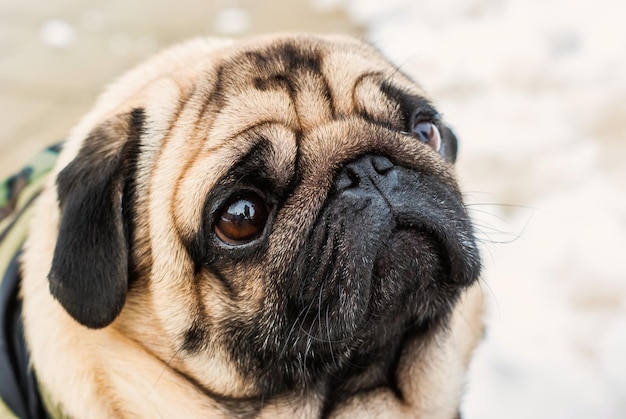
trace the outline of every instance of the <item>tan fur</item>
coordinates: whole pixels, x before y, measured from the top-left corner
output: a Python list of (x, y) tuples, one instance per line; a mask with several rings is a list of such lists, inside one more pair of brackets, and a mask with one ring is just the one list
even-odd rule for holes
[[(399, 119), (399, 109), (380, 94), (372, 80), (391, 79), (405, 90), (425, 94), (378, 55), (372, 47), (347, 37), (318, 37), (316, 41), (326, 53), (322, 70), (329, 81), (336, 114), (345, 116), (333, 122), (328, 102), (319, 94), (321, 81), (314, 77), (302, 78), (300, 88), (309, 92), (293, 102), (283, 90), (253, 90), (244, 77), (218, 114), (205, 99), (216, 83), (216, 64), (247, 51), (273, 44), (284, 36), (241, 41), (197, 39), (170, 49), (133, 70), (111, 86), (73, 132), (37, 205), (23, 259), (24, 320), (27, 338), (37, 376), (54, 401), (72, 417), (230, 417), (230, 412), (196, 385), (228, 397), (255, 397), (254, 388), (241, 376), (215, 336), (209, 336), (209, 349), (191, 357), (178, 354), (182, 333), (200, 311), (213, 328), (219, 328), (223, 319), (243, 318), (256, 312), (265, 293), (262, 284), (249, 285), (261, 273), (253, 268), (233, 286), (244, 289), (245, 306), (235, 306), (223, 284), (208, 276), (194, 282), (194, 266), (179, 237), (193, 236), (202, 220), (202, 203), (217, 181), (228, 173), (233, 162), (253, 147), (245, 133), (251, 130), (272, 140), (272, 165), (280, 182), (288, 183), (293, 175), (298, 136), (304, 179), (277, 219), (267, 251), (267, 261), (286, 258), (285, 249), (299, 245), (313, 220), (309, 215), (320, 210), (338, 164), (370, 148), (376, 142), (416, 167), (427, 168), (445, 183), (455, 184), (451, 168), (419, 142), (408, 142), (397, 132), (368, 124), (353, 114), (355, 110), (368, 112), (373, 118)], [(130, 290), (122, 314), (109, 326), (95, 331), (82, 326), (69, 316), (49, 292), (47, 276), (51, 266), (60, 216), (54, 180), (57, 174), (75, 158), (89, 132), (101, 124), (138, 106), (145, 108), (147, 122), (142, 139), (136, 187), (138, 191), (137, 212), (143, 215), (134, 232), (138, 243), (133, 256), (147, 279)], [(402, 352), (398, 382), (406, 399), (401, 401), (390, 391), (380, 390), (348, 399), (333, 412), (332, 417), (397, 417), (451, 418), (455, 415), (471, 353), (482, 335), (482, 299), (476, 283), (456, 306), (448, 328), (437, 329), (430, 338), (413, 343)], [(260, 417), (317, 417), (323, 403), (314, 396), (293, 394), (271, 402), (260, 411)]]

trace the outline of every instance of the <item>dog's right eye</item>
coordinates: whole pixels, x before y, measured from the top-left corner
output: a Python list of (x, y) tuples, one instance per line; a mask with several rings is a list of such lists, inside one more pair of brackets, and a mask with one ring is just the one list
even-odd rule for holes
[(258, 237), (263, 231), (269, 215), (269, 210), (267, 204), (258, 196), (254, 194), (239, 196), (228, 201), (222, 208), (214, 227), (215, 232), (218, 238), (226, 244), (235, 245), (239, 245), (247, 243)]

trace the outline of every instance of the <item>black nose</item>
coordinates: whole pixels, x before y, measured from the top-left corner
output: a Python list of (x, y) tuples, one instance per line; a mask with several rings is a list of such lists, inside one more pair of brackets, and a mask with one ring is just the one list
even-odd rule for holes
[(338, 192), (358, 188), (366, 190), (372, 189), (384, 194), (392, 189), (397, 185), (397, 174), (394, 169), (395, 165), (386, 157), (375, 155), (366, 155), (346, 165), (337, 176), (335, 185)]

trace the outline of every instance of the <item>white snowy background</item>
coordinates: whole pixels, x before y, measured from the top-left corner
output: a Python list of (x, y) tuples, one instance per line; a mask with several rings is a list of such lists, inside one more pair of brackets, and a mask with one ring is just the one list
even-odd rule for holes
[(488, 332), (473, 364), (463, 410), (466, 419), (539, 418), (626, 418), (626, 163), (626, 1), (620, 0), (320, 0), (314, 2), (321, 10), (340, 6), (367, 29), (367, 37), (426, 88), (461, 139), (458, 173), (484, 246), (485, 271), (482, 288), (489, 303)]

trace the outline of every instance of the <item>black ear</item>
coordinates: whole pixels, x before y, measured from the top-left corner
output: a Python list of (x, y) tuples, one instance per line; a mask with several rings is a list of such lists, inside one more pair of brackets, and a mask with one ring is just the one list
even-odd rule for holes
[(52, 294), (72, 317), (85, 326), (92, 328), (101, 328), (110, 324), (119, 314), (124, 305), (128, 288), (129, 244), (128, 227), (124, 214), (123, 196), (128, 189), (129, 176), (133, 176), (144, 117), (143, 109), (136, 109), (131, 112), (113, 118), (94, 129), (85, 141), (75, 159), (60, 172), (57, 178), (58, 195), (61, 214), (59, 230), (51, 268), (48, 278)]
[(458, 142), (457, 137), (453, 130), (449, 125), (443, 124), (440, 132), (442, 141), (441, 148), (440, 152), (449, 163), (455, 163), (457, 157), (458, 147)]

